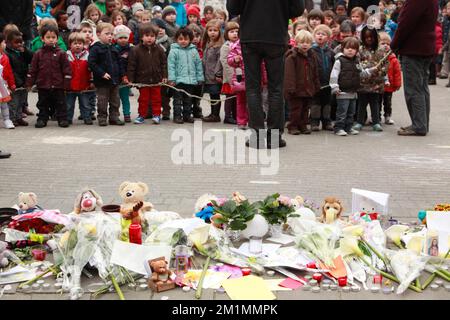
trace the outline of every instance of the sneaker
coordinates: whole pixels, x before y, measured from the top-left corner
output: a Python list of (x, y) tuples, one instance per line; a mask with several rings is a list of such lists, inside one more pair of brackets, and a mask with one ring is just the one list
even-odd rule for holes
[(312, 125), (311, 127), (311, 131), (315, 132), (320, 131), (320, 129), (319, 125)]
[(304, 128), (300, 128), (301, 135), (302, 134), (307, 134), (307, 135), (311, 134), (311, 130), (309, 128), (305, 127)]
[(353, 126), (353, 130), (354, 129), (357, 131), (361, 131), (363, 127), (363, 125), (358, 123), (357, 123)]
[(395, 123), (393, 119), (390, 119), (392, 118), (388, 116), (386, 117), (385, 118), (385, 124), (390, 125), (394, 125)]
[(41, 119), (37, 119), (35, 126), (35, 128), (43, 128), (47, 126), (47, 122)]
[(288, 129), (288, 134), (293, 135), (300, 135), (301, 133), (301, 131), (299, 129), (295, 128), (291, 129)]
[(92, 113), (91, 116), (91, 120), (95, 121), (96, 119), (96, 117), (94, 113)]
[(58, 121), (58, 126), (62, 128), (66, 128), (69, 127), (69, 121), (65, 120), (60, 120), (62, 121)]
[(88, 118), (84, 120), (84, 124), (87, 125), (93, 125), (93, 120), (92, 122), (91, 118)]
[(342, 129), (341, 129), (339, 130), (335, 133), (337, 136), (347, 136), (347, 132)]
[(15, 127), (13, 123), (9, 118), (8, 120), (4, 120), (4, 125), (6, 129), (14, 129)]
[(163, 115), (162, 117), (162, 121), (163, 120), (165, 121), (170, 120), (170, 116), (166, 115)]
[(383, 130), (382, 126), (380, 124), (376, 124), (374, 125), (373, 126), (373, 131), (382, 132)]
[(134, 120), (134, 124), (143, 124), (145, 121), (144, 117), (140, 116), (139, 116)]
[(248, 129), (247, 125), (238, 125), (238, 129), (243, 130), (247, 130)]
[(161, 118), (160, 120), (160, 116), (156, 116), (152, 117), (152, 122), (155, 124), (160, 124)]
[(131, 116), (129, 115), (124, 115), (124, 121), (127, 123), (131, 123)]
[(184, 122), (182, 118), (180, 117), (174, 117), (173, 122), (177, 124), (183, 124)]
[(115, 120), (110, 119), (109, 122), (110, 125), (114, 125), (121, 126), (125, 125), (125, 122), (124, 122), (119, 119), (113, 119)]
[(28, 108), (30, 107), (26, 107), (23, 111), (23, 113), (27, 114), (26, 115), (32, 116), (35, 114)]
[(183, 122), (190, 123), (194, 123), (195, 121), (194, 117), (183, 117)]
[(29, 123), (21, 118), (13, 122), (16, 127), (19, 126), (28, 126), (29, 124)]
[(348, 134), (353, 135), (358, 135), (359, 133), (360, 132), (352, 128), (348, 133)]

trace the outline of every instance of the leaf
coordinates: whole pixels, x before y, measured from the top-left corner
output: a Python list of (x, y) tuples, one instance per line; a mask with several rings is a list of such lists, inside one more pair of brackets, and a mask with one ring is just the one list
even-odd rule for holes
[(372, 255), (372, 254), (370, 250), (362, 241), (358, 241), (358, 246), (364, 254), (365, 255), (369, 257), (373, 256)]
[(230, 201), (225, 202), (223, 206), (222, 205), (222, 210), (227, 212), (230, 213), (231, 213), (236, 210), (236, 203), (234, 201), (230, 200)]

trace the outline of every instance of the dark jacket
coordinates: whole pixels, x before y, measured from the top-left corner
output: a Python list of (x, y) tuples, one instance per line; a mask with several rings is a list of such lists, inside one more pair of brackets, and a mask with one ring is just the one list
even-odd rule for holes
[(424, 56), (432, 56), (435, 54), (436, 40), (435, 25), (437, 20), (439, 8), (438, 7), (438, 0), (429, 0), (425, 5), (423, 0), (407, 0), (405, 3), (398, 19), (398, 27), (391, 44), (392, 50), (397, 51), (401, 55)]
[(327, 45), (322, 48), (317, 45), (313, 45), (312, 50), (316, 53), (318, 60), (318, 66), (319, 70), (320, 82), (321, 86), (325, 86), (329, 84), (330, 75), (334, 64), (335, 59), (334, 58), (335, 55), (332, 49)]
[(240, 15), (240, 37), (241, 43), (249, 43), (253, 42), (266, 43), (281, 45), (287, 44), (288, 40), (288, 33), (287, 31), (289, 19), (303, 15), (304, 9), (304, 0), (282, 0), (272, 1), (250, 0), (227, 0), (227, 9), (231, 15), (235, 16)]
[(0, 6), (0, 32), (2, 32), (5, 25), (12, 23), (16, 25), (23, 34), (24, 41), (31, 40), (31, 25), (33, 18), (34, 14), (33, 9), (33, 0), (2, 0)]
[[(113, 85), (119, 85), (123, 76), (124, 76), (126, 72), (123, 68), (120, 63), (120, 58), (119, 51), (112, 45), (104, 44), (99, 41), (92, 45), (89, 51), (89, 56), (88, 60), (89, 64), (89, 67), (93, 73), (94, 82), (95, 86), (100, 87), (105, 87)], [(111, 77), (110, 81), (103, 78), (103, 77), (107, 72)]]
[(359, 62), (357, 58), (352, 59), (348, 58), (342, 55), (338, 58), (341, 64), (341, 70), (339, 74), (338, 85), (339, 83), (339, 89), (343, 92), (356, 92), (360, 87), (361, 79), (360, 75), (360, 71), (357, 66), (358, 66)]
[(26, 82), (28, 72), (33, 56), (32, 52), (26, 48), (24, 52), (17, 51), (11, 48), (7, 47), (5, 50), (6, 54), (8, 55), (15, 79), (16, 87), (19, 88), (24, 87)]
[(140, 44), (131, 49), (129, 57), (127, 74), (129, 81), (134, 83), (155, 84), (161, 82), (163, 78), (167, 78), (167, 59), (164, 50), (159, 45), (155, 44), (148, 47)]
[(313, 97), (320, 89), (320, 85), (318, 65), (317, 57), (314, 51), (310, 50), (305, 54), (301, 52), (298, 48), (291, 48), (286, 54), (284, 86), (284, 94), (287, 99), (302, 97)]
[(128, 42), (126, 46), (121, 46), (117, 43), (113, 46), (118, 50), (120, 59), (119, 58), (120, 67), (126, 72), (128, 65), (129, 57), (132, 47)]
[[(334, 8), (333, 0), (322, 0), (320, 5), (320, 9), (323, 11), (329, 10), (333, 10)], [(305, 8), (308, 12), (314, 9), (314, 1), (312, 0), (305, 0)]]
[(44, 46), (35, 53), (32, 60), (30, 70), (27, 76), (27, 81), (26, 83), (27, 87), (30, 87), (36, 83), (38, 89), (70, 89), (71, 75), (71, 67), (66, 53), (56, 46), (57, 47)]

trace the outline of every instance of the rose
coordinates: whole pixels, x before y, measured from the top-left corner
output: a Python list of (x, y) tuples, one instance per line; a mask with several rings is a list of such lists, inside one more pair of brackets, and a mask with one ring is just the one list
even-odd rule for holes
[(245, 201), (246, 200), (247, 200), (243, 195), (238, 192), (233, 192), (232, 199), (237, 205), (238, 205)]
[(287, 206), (285, 207), (290, 207), (292, 206), (291, 201), (291, 199), (289, 197), (280, 195), (277, 199), (278, 202), (282, 205)]

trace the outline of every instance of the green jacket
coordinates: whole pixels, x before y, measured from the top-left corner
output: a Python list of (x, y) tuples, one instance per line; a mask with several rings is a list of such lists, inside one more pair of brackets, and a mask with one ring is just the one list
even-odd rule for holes
[[(31, 49), (33, 53), (37, 51), (41, 48), (43, 47), (43, 42), (41, 37), (39, 36), (32, 40), (32, 45)], [(61, 36), (58, 36), (58, 40), (57, 45), (61, 50), (66, 51), (67, 51), (67, 48)]]
[(168, 80), (176, 83), (177, 84), (181, 83), (191, 85), (196, 85), (200, 82), (204, 82), (203, 68), (201, 60), (195, 45), (191, 44), (187, 48), (183, 48), (177, 43), (172, 44), (168, 58)]

